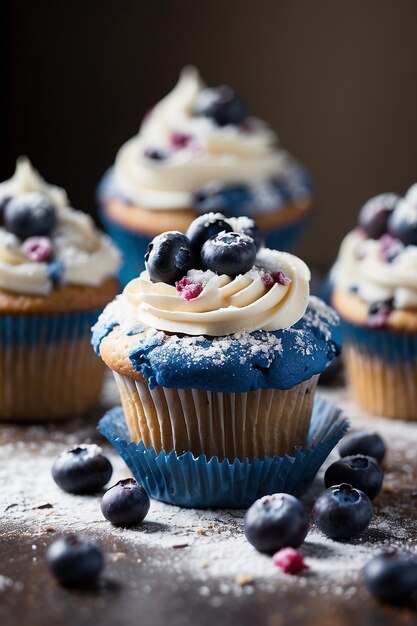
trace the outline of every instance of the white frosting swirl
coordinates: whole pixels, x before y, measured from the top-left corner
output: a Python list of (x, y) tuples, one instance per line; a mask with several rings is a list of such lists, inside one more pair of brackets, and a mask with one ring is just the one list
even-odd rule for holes
[[(179, 81), (172, 91), (154, 107), (142, 123), (139, 134), (124, 144), (117, 154), (115, 165), (116, 183), (132, 201), (141, 206), (152, 209), (172, 209), (192, 207), (194, 193), (208, 183), (261, 182), (285, 170), (288, 157), (285, 152), (276, 148), (277, 138), (273, 131), (257, 118), (249, 117), (250, 131), (234, 125), (219, 126), (209, 118), (192, 115), (193, 104), (197, 96), (205, 87), (195, 67), (186, 67), (181, 73)], [(170, 151), (168, 159), (156, 160), (144, 156), (147, 149), (167, 151), (174, 132), (190, 137), (190, 142), (180, 149)]]
[[(0, 200), (28, 192), (40, 192), (47, 195), (56, 208), (57, 223), (50, 235), (54, 262), (60, 263), (62, 269), (59, 283), (93, 286), (98, 286), (106, 279), (115, 275), (120, 264), (120, 255), (107, 236), (100, 233), (89, 216), (68, 206), (68, 200), (64, 190), (46, 183), (32, 167), (28, 159), (22, 158), (17, 163), (16, 172), (11, 179), (0, 184)], [(0, 227), (0, 288), (10, 291), (30, 295), (47, 295), (53, 288), (49, 263), (32, 261), (24, 251), (20, 238)]]
[[(133, 326), (134, 319), (156, 329), (173, 333), (183, 333), (189, 335), (221, 336), (243, 331), (250, 332), (257, 330), (275, 330), (292, 327), (304, 314), (308, 305), (310, 272), (306, 264), (297, 257), (288, 253), (262, 249), (257, 255), (255, 265), (250, 271), (234, 278), (226, 275), (218, 275), (212, 272), (201, 272), (191, 271), (187, 276), (193, 281), (197, 280), (204, 287), (199, 296), (189, 301), (182, 299), (175, 287), (164, 283), (152, 283), (146, 271), (128, 284), (123, 293), (120, 304), (127, 325)], [(276, 283), (269, 287), (264, 280), (266, 273), (276, 272), (281, 270), (289, 280), (285, 285)]]
[(332, 280), (336, 287), (346, 290), (355, 289), (361, 299), (370, 304), (380, 301), (385, 301), (393, 299), (395, 308), (402, 309), (417, 308), (417, 246), (397, 244), (397, 253), (389, 263), (384, 256), (383, 250), (384, 240), (367, 239), (364, 233), (358, 229), (349, 233), (342, 242), (336, 263), (332, 270)]
[(65, 190), (57, 186), (48, 184), (32, 166), (28, 158), (24, 156), (20, 156), (17, 161), (15, 172), (11, 178), (1, 183), (0, 184), (0, 202), (7, 198), (23, 193), (32, 192), (41, 192), (46, 195), (53, 204), (58, 208), (68, 206), (69, 201)]

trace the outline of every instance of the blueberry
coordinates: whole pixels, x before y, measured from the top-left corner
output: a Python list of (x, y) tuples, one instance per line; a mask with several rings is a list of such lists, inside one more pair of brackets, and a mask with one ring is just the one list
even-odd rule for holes
[(97, 492), (110, 480), (112, 473), (112, 466), (109, 460), (102, 454), (102, 450), (98, 446), (85, 444), (66, 451), (60, 454), (55, 461), (52, 467), (52, 475), (56, 483), (65, 491), (74, 494), (88, 494)]
[(358, 224), (366, 233), (369, 238), (375, 239), (379, 239), (383, 234), (387, 232), (388, 224), (388, 219), (401, 197), (393, 193), (385, 193), (376, 196), (367, 201), (360, 211), (359, 215)]
[(375, 458), (380, 463), (383, 459), (387, 450), (383, 439), (377, 432), (356, 432), (345, 437), (340, 444), (338, 450), (341, 457), (344, 457), (357, 454), (361, 454)]
[(167, 231), (155, 237), (149, 245), (148, 250), (145, 256), (145, 266), (150, 278), (151, 282), (163, 282), (174, 285), (176, 281), (180, 280), (192, 267), (192, 259), (190, 242), (186, 236), (178, 231)]
[(202, 189), (195, 195), (194, 202), (195, 207), (198, 213), (221, 212), (228, 217), (237, 217), (251, 210), (253, 198), (249, 187), (245, 185), (235, 185), (218, 188)]
[(264, 238), (262, 233), (258, 227), (253, 219), (245, 216), (240, 217), (231, 217), (227, 220), (231, 226), (233, 231), (247, 235), (251, 237), (254, 241), (257, 251), (264, 245)]
[(412, 202), (407, 197), (400, 200), (391, 215), (388, 221), (388, 233), (399, 240), (406, 245), (417, 245), (417, 202)]
[(258, 551), (273, 554), (282, 548), (287, 547), (297, 548), (301, 545), (307, 534), (309, 526), (308, 513), (303, 503), (295, 497), (285, 493), (278, 493), (269, 496), (265, 496), (255, 502), (247, 511), (244, 518), (244, 533), (247, 539)]
[(358, 535), (367, 528), (372, 518), (373, 512), (371, 501), (366, 494), (348, 484), (335, 485), (323, 492), (321, 496), (315, 501), (313, 509), (313, 518), (318, 528), (326, 535), (332, 539), (337, 540), (342, 540), (349, 539)]
[(202, 247), (207, 240), (217, 235), (221, 232), (226, 231), (224, 232), (232, 231), (232, 228), (226, 220), (225, 216), (220, 213), (207, 213), (196, 218), (190, 225), (186, 233), (186, 236), (190, 242), (193, 260), (193, 268), (197, 270), (201, 265), (200, 255)]
[(376, 460), (371, 457), (362, 455), (346, 456), (329, 466), (325, 473), (324, 479), (326, 488), (343, 483), (347, 483), (362, 491), (372, 500), (377, 496), (381, 489), (383, 476), (382, 472)]
[(214, 88), (208, 88), (202, 91), (197, 97), (194, 104), (194, 115), (208, 117), (215, 121), (220, 126), (224, 126), (229, 124), (238, 125), (243, 122), (248, 115), (247, 107), (245, 103), (235, 92), (230, 86), (224, 85)]
[(101, 549), (94, 543), (88, 539), (80, 535), (71, 534), (64, 537), (59, 538), (50, 545), (46, 553), (46, 562), (52, 574), (56, 577), (60, 584), (64, 586), (81, 588), (93, 585), (96, 581), (104, 566), (104, 559)]
[(140, 524), (146, 516), (149, 510), (150, 504), (149, 498), (144, 488), (133, 479), (129, 478), (118, 482), (107, 491), (104, 495), (101, 502), (101, 509), (104, 517), (114, 525), (122, 527), (128, 527)]
[(225, 274), (232, 276), (245, 273), (251, 269), (255, 260), (256, 254), (256, 247), (252, 238), (246, 235), (232, 232), (221, 233), (205, 242), (201, 252), (201, 260), (204, 269), (209, 269), (219, 274)]
[(50, 201), (47, 196), (39, 192), (22, 193), (12, 198), (6, 205), (4, 215), (5, 226), (8, 231), (13, 233), (23, 239), (32, 236), (47, 236), (51, 231), (55, 225), (57, 220), (55, 208)]
[(363, 575), (365, 584), (369, 591), (379, 600), (393, 604), (407, 604), (416, 597), (417, 591), (417, 558), (411, 554), (392, 551), (380, 554), (371, 559), (363, 568)]

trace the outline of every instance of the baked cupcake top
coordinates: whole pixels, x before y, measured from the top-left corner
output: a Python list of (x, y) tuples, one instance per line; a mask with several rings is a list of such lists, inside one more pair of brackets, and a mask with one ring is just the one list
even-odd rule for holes
[(185, 235), (175, 231), (165, 232), (154, 239), (145, 258), (146, 271), (127, 285), (123, 293), (107, 307), (93, 330), (93, 343), (96, 350), (112, 368), (138, 379), (145, 377), (152, 388), (157, 384), (165, 387), (192, 388), (232, 392), (243, 392), (264, 387), (287, 389), (323, 371), (329, 362), (341, 350), (337, 315), (319, 299), (309, 297), (310, 274), (306, 264), (292, 254), (262, 248), (254, 222), (246, 218), (229, 220), (220, 214), (207, 214), (194, 221)]
[(362, 208), (359, 215), (358, 226), (346, 236), (341, 245), (338, 257), (332, 272), (332, 279), (335, 289), (335, 296), (340, 304), (337, 308), (347, 314), (354, 321), (376, 327), (391, 326), (406, 327), (417, 323), (417, 184), (411, 187), (403, 197), (391, 193), (381, 194), (370, 199)]
[(97, 230), (92, 219), (87, 215), (70, 207), (65, 191), (59, 187), (47, 184), (26, 158), (22, 157), (18, 160), (15, 173), (12, 178), (0, 184), (0, 289), (13, 293), (34, 296), (47, 296), (58, 286), (64, 285), (97, 286), (116, 274), (120, 263), (120, 255), (107, 236)]
[(143, 121), (138, 134), (122, 146), (117, 155), (113, 175), (100, 189), (104, 195), (122, 195), (130, 202), (146, 209), (162, 210), (191, 208), (202, 214), (214, 209), (231, 216), (273, 212), (290, 203), (302, 209), (309, 205), (312, 190), (310, 178), (300, 164), (278, 147), (276, 134), (261, 120), (250, 115), (245, 102), (229, 87), (224, 85), (213, 89), (206, 88), (195, 67), (185, 67), (175, 88), (150, 110)]

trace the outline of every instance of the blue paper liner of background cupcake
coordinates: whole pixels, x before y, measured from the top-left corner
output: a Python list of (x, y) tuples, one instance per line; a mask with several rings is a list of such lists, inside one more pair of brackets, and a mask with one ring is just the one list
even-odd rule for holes
[(204, 454), (195, 458), (190, 451), (179, 455), (174, 451), (166, 454), (164, 450), (158, 453), (152, 448), (146, 448), (142, 442), (134, 443), (130, 439), (122, 408), (116, 407), (106, 413), (99, 423), (98, 429), (109, 441), (127, 464), (136, 480), (142, 484), (152, 498), (180, 506), (200, 508), (248, 508), (258, 497), (275, 492), (285, 492), (298, 496), (302, 495), (311, 484), (319, 469), (337, 443), (348, 432), (349, 424), (341, 409), (316, 395), (305, 450), (298, 449), (293, 456), (289, 455), (240, 460), (219, 460), (216, 456), (208, 460)]

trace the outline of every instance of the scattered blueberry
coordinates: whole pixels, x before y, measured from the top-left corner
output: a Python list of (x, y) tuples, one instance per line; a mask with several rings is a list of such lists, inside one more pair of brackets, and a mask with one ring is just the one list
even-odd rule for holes
[(22, 239), (34, 236), (47, 236), (56, 224), (56, 210), (46, 195), (39, 192), (31, 192), (29, 193), (24, 193), (14, 197), (6, 204), (4, 216), (5, 227), (8, 231), (13, 233)]
[(197, 97), (194, 104), (194, 115), (208, 117), (215, 121), (220, 126), (224, 126), (229, 124), (238, 125), (242, 123), (248, 116), (248, 111), (245, 103), (235, 92), (230, 86), (224, 85), (214, 88), (208, 88), (202, 91)]
[(371, 457), (359, 455), (345, 457), (335, 462), (329, 466), (325, 473), (324, 479), (326, 488), (343, 483), (347, 483), (362, 491), (372, 500), (377, 496), (381, 489), (383, 476), (382, 471), (376, 460)]
[(51, 240), (47, 237), (38, 237), (30, 237), (24, 241), (22, 247), (23, 251), (28, 257), (30, 259), (35, 262), (47, 262), (51, 259), (53, 251), (52, 246)]
[(305, 563), (303, 554), (291, 547), (283, 548), (273, 555), (273, 563), (283, 571), (289, 574), (297, 574), (306, 569), (308, 569), (308, 565)]
[(105, 493), (101, 502), (101, 509), (104, 517), (114, 525), (122, 527), (128, 527), (140, 524), (146, 516), (149, 510), (150, 504), (148, 495), (144, 488), (133, 479), (129, 478), (130, 479), (120, 480)]
[(313, 509), (313, 519), (319, 529), (326, 535), (332, 539), (337, 540), (343, 540), (352, 538), (358, 535), (367, 528), (372, 518), (373, 512), (371, 501), (366, 494), (348, 484), (342, 484), (333, 486), (328, 489), (315, 501)]
[(233, 231), (245, 234), (251, 237), (254, 241), (257, 251), (264, 245), (264, 237), (262, 233), (258, 227), (253, 219), (245, 216), (243, 217), (232, 217), (228, 219)]
[(392, 213), (388, 221), (388, 232), (406, 245), (417, 245), (417, 202), (413, 203), (405, 198), (399, 201), (396, 208)]
[(408, 553), (398, 553), (393, 551), (380, 554), (371, 559), (363, 568), (363, 575), (365, 584), (369, 591), (379, 600), (393, 604), (399, 605), (408, 603), (416, 597), (417, 591), (417, 557)]
[(149, 148), (145, 150), (144, 155), (146, 158), (157, 161), (161, 161), (167, 158), (167, 153), (161, 150)]
[(204, 269), (209, 269), (219, 274), (225, 274), (232, 276), (245, 273), (250, 270), (254, 263), (256, 255), (256, 247), (252, 238), (242, 234), (231, 232), (226, 233), (222, 233), (206, 241), (201, 251), (201, 260)]
[(186, 235), (190, 242), (191, 249), (193, 260), (193, 268), (198, 270), (201, 266), (201, 262), (200, 255), (202, 247), (206, 241), (224, 231), (228, 232), (232, 231), (232, 228), (226, 220), (225, 216), (220, 213), (207, 213), (196, 218), (190, 225), (187, 230)]
[(388, 219), (401, 197), (393, 193), (385, 193), (376, 196), (367, 201), (360, 211), (359, 215), (358, 224), (366, 233), (369, 238), (375, 239), (379, 239), (383, 234), (387, 232), (388, 224)]
[(112, 474), (112, 466), (109, 460), (102, 453), (102, 449), (95, 445), (85, 444), (66, 451), (60, 454), (55, 461), (52, 467), (52, 476), (56, 483), (65, 491), (74, 494), (88, 494), (97, 492), (108, 483)]
[(194, 199), (194, 205), (198, 213), (221, 212), (228, 217), (237, 217), (251, 210), (253, 199), (249, 186), (243, 185), (236, 185), (213, 189), (205, 188), (197, 192)]
[(150, 278), (151, 282), (163, 282), (174, 285), (176, 281), (180, 280), (192, 266), (192, 259), (190, 243), (187, 237), (178, 231), (169, 231), (161, 234), (154, 238), (148, 247), (148, 250), (145, 256), (145, 266)]
[(386, 447), (383, 439), (377, 432), (356, 432), (343, 438), (338, 448), (339, 453), (341, 457), (344, 457), (357, 454), (373, 457), (380, 463), (384, 458), (386, 451)]
[(57, 579), (61, 585), (71, 587), (81, 588), (93, 585), (97, 580), (104, 566), (104, 558), (101, 549), (94, 543), (88, 539), (80, 535), (71, 534), (64, 537), (59, 538), (50, 545), (46, 553), (46, 562), (51, 572)]
[(273, 554), (282, 548), (287, 547), (298, 548), (304, 540), (308, 532), (309, 522), (307, 511), (303, 503), (293, 496), (283, 493), (278, 493), (269, 496), (265, 496), (255, 502), (247, 511), (244, 518), (244, 533), (247, 539), (258, 551)]

